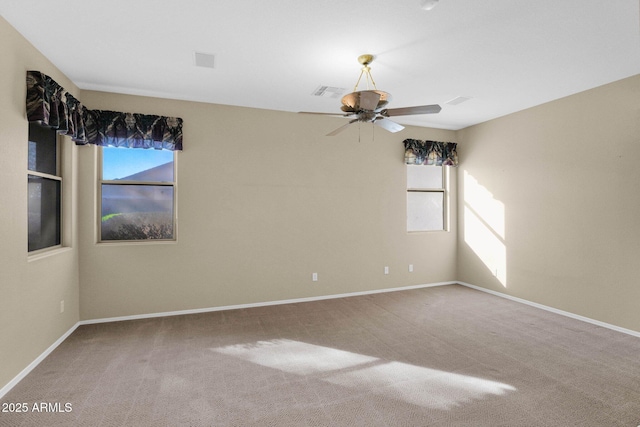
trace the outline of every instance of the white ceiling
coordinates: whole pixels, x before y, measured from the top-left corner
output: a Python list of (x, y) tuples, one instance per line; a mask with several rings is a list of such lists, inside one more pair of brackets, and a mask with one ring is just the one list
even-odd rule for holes
[[(378, 88), (393, 94), (389, 108), (439, 103), (443, 108), (439, 115), (394, 117), (399, 123), (450, 129), (458, 129), (640, 73), (640, 0), (441, 0), (431, 12), (420, 9), (420, 0), (174, 0), (0, 0), (0, 14), (80, 88), (287, 111), (339, 112), (339, 99), (311, 96), (320, 84), (353, 90), (361, 68), (356, 57), (367, 52), (376, 55), (371, 71)], [(214, 69), (195, 66), (195, 51), (215, 55)], [(446, 103), (459, 95), (473, 99), (455, 106)]]

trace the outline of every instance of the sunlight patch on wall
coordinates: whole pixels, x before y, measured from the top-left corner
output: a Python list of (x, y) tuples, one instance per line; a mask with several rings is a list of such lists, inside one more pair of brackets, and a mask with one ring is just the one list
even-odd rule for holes
[(507, 284), (506, 271), (506, 248), (503, 242), (494, 234), (490, 230), (471, 209), (465, 206), (464, 211), (464, 240), (495, 277), (496, 277), (505, 288)]
[(466, 171), (464, 171), (464, 236), (464, 240), (489, 270), (500, 282), (503, 286), (507, 287), (507, 261), (505, 240), (505, 208), (502, 202), (494, 198), (491, 192), (477, 182), (477, 180)]
[(470, 207), (487, 225), (493, 232), (503, 239), (505, 238), (505, 205), (500, 201), (495, 199), (492, 194), (483, 186), (479, 184), (477, 180), (466, 171), (464, 171), (464, 197), (465, 205)]
[(215, 352), (235, 357), (263, 366), (299, 375), (311, 376), (316, 375), (318, 380), (349, 388), (362, 389), (375, 394), (424, 407), (445, 410), (492, 395), (499, 396), (517, 390), (513, 386), (476, 377), (423, 367), (395, 361), (390, 361), (337, 349), (284, 339), (261, 341), (251, 344), (235, 345), (212, 349)]

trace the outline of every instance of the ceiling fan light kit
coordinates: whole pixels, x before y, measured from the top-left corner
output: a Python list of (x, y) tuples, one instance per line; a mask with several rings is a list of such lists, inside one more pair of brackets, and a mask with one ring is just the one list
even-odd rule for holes
[[(348, 123), (326, 135), (333, 136), (345, 130), (350, 124), (358, 122), (366, 122), (375, 124), (392, 133), (401, 131), (405, 127), (388, 119), (387, 117), (422, 114), (434, 114), (440, 112), (441, 108), (438, 104), (390, 109), (385, 108), (391, 99), (391, 95), (386, 92), (378, 90), (371, 74), (371, 68), (368, 66), (374, 61), (374, 56), (370, 54), (363, 54), (358, 57), (358, 62), (363, 65), (362, 69), (352, 93), (347, 94), (341, 98), (341, 110), (345, 113), (340, 116), (351, 118)], [(364, 75), (367, 82), (367, 90), (362, 90), (358, 91), (358, 87), (361, 81)], [(325, 113), (310, 113), (313, 114), (327, 114)], [(374, 87), (370, 90), (369, 85)]]

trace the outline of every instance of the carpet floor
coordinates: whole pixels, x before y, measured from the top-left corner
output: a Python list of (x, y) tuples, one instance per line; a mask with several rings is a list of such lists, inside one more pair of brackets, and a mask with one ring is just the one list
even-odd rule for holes
[(81, 326), (1, 400), (0, 426), (433, 426), (616, 426), (635, 427), (640, 425), (640, 339), (457, 285), (444, 286), (302, 303)]

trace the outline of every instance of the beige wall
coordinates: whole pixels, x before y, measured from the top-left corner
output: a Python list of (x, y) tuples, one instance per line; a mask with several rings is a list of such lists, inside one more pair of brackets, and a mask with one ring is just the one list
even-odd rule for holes
[[(184, 120), (185, 151), (178, 153), (178, 240), (176, 244), (134, 245), (95, 244), (95, 147), (79, 149), (80, 179), (81, 319), (91, 319), (311, 297), (455, 280), (455, 221), (451, 232), (407, 234), (406, 230), (404, 138), (454, 140), (455, 132), (411, 127), (397, 135), (363, 125), (358, 142), (358, 125), (334, 138), (322, 136), (345, 122), (341, 119), (180, 101), (167, 100), (84, 91), (81, 100), (92, 108), (181, 116)], [(319, 282), (311, 282), (312, 271), (319, 273)], [(383, 275), (384, 266), (390, 266), (390, 275)], [(408, 273), (408, 264), (414, 264), (414, 273)]]
[(458, 279), (469, 283), (640, 332), (640, 287), (638, 283), (640, 275), (640, 167), (640, 76), (636, 76), (488, 122), (458, 132), (461, 165), (458, 171), (459, 189)]
[[(4, 190), (0, 193), (2, 238), (0, 245), (0, 387), (8, 383), (79, 320), (292, 299), (455, 280), (456, 221), (449, 232), (406, 234), (405, 173), (401, 140), (407, 138), (454, 140), (455, 132), (409, 127), (398, 136), (364, 125), (358, 142), (358, 126), (333, 139), (321, 136), (343, 123), (340, 119), (214, 105), (81, 91), (0, 17), (0, 94), (0, 171)], [(178, 155), (178, 243), (169, 244), (114, 245), (96, 244), (96, 147), (75, 147), (67, 137), (62, 140), (65, 150), (65, 227), (67, 248), (37, 260), (27, 258), (27, 123), (25, 115), (25, 72), (33, 68), (49, 75), (89, 107), (179, 116), (185, 119), (185, 150)], [(452, 211), (455, 218), (456, 176), (452, 175)], [(319, 273), (319, 282), (311, 282), (311, 272)], [(383, 266), (389, 266), (391, 275), (383, 275)], [(65, 312), (60, 314), (60, 301), (65, 300)], [(414, 265), (414, 274), (406, 271), (409, 263)]]
[[(75, 148), (69, 138), (64, 138), (62, 143), (65, 150), (64, 190), (66, 218), (66, 241), (72, 247), (44, 258), (28, 260), (27, 251), (27, 157), (28, 125), (25, 114), (26, 80), (26, 71), (30, 69), (40, 70), (51, 76), (70, 92), (77, 94), (77, 88), (7, 23), (0, 16), (0, 121), (0, 178), (2, 185), (0, 196), (0, 387), (4, 386), (75, 324), (79, 318), (78, 302), (79, 290), (76, 233), (74, 222), (75, 215), (74, 192), (76, 174), (74, 162)], [(65, 313), (60, 313), (60, 300), (65, 300)]]
[[(359, 142), (357, 126), (332, 139), (322, 136), (343, 123), (340, 119), (252, 109), (84, 91), (78, 89), (0, 17), (0, 143), (2, 147), (0, 208), (0, 387), (5, 385), (80, 319), (91, 319), (291, 299), (460, 280), (640, 332), (639, 288), (640, 210), (640, 170), (635, 163), (640, 155), (640, 80), (638, 76), (456, 132), (411, 127), (395, 135), (363, 125)], [(178, 116), (185, 120), (185, 150), (178, 155), (178, 242), (169, 244), (96, 245), (96, 147), (75, 147), (65, 138), (67, 249), (46, 258), (27, 260), (27, 232), (25, 70), (43, 70), (90, 107)], [(406, 234), (405, 171), (401, 141), (406, 138), (458, 141), (461, 167), (452, 174), (452, 232)], [(59, 314), (59, 303), (65, 299), (66, 312)], [(319, 282), (311, 282), (311, 272), (319, 273)], [(389, 266), (391, 275), (383, 275), (383, 266)], [(407, 265), (413, 264), (416, 272), (408, 274)]]

